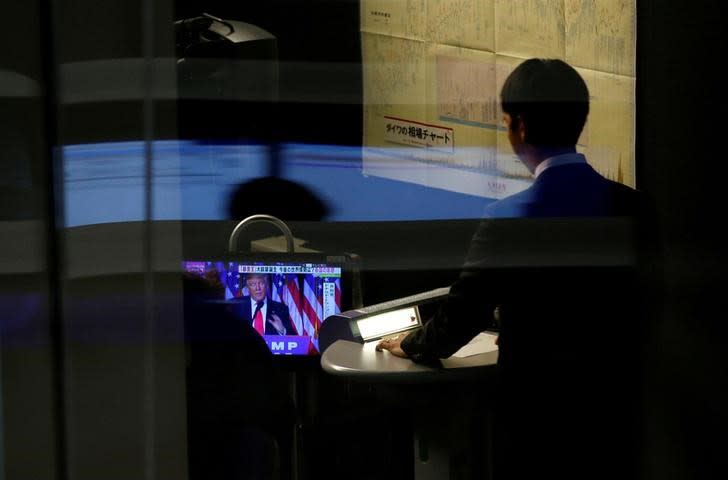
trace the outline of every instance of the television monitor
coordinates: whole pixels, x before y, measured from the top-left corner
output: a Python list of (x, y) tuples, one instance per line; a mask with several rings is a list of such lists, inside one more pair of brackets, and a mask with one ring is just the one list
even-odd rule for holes
[(222, 307), (228, 317), (252, 327), (264, 340), (272, 354), (288, 356), (315, 356), (320, 354), (318, 339), (319, 330), (327, 318), (349, 308), (351, 304), (349, 272), (347, 262), (341, 257), (299, 254), (292, 256), (264, 254), (260, 255), (191, 259), (182, 261), (182, 272), (188, 277), (204, 282), (206, 294), (202, 301)]

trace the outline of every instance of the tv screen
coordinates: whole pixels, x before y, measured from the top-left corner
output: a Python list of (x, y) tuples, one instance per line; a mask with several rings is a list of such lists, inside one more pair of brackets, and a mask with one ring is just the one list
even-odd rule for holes
[[(206, 294), (201, 301), (223, 307), (228, 317), (251, 327), (263, 338), (273, 355), (311, 356), (319, 354), (318, 333), (322, 324), (329, 316), (341, 312), (347, 305), (344, 275), (345, 265), (336, 262), (303, 260), (239, 260), (204, 259), (182, 261), (182, 269), (187, 278), (194, 278), (203, 283)], [(192, 295), (188, 290), (184, 295)]]

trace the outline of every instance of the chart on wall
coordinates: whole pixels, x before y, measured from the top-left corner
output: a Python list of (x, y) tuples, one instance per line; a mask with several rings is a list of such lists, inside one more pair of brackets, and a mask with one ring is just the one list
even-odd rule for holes
[(574, 66), (587, 82), (591, 98), (590, 115), (577, 147), (595, 168), (608, 177), (631, 186), (635, 185), (634, 145), (635, 127), (635, 0), (361, 0), (361, 33), (364, 97), (363, 174), (370, 175), (494, 199), (502, 198), (526, 188), (533, 180), (512, 151), (503, 125), (499, 102), (500, 87), (509, 73), (523, 60), (531, 57), (560, 58)]

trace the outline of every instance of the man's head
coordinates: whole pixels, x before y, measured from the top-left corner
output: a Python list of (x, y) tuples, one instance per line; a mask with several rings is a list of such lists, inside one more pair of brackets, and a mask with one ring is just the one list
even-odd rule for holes
[(526, 125), (519, 140), (525, 143), (539, 148), (555, 150), (575, 147), (589, 112), (589, 93), (585, 82), (575, 69), (559, 59), (534, 59), (525, 60), (508, 76), (501, 90), (501, 105), (511, 131)]
[(256, 301), (261, 301), (265, 299), (267, 292), (267, 280), (265, 275), (257, 273), (251, 273), (247, 275), (246, 284), (250, 293), (251, 298)]

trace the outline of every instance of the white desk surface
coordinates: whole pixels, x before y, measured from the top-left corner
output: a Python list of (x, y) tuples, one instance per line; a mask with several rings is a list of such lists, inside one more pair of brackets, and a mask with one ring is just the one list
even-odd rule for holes
[(493, 351), (462, 358), (451, 357), (441, 360), (441, 366), (432, 366), (415, 363), (409, 359), (397, 357), (386, 351), (378, 352), (374, 349), (378, 342), (360, 343), (343, 340), (338, 340), (328, 347), (320, 359), (323, 370), (333, 375), (350, 377), (354, 379), (399, 382), (422, 382), (460, 380), (483, 375), (486, 371), (491, 370), (495, 367), (499, 352)]

